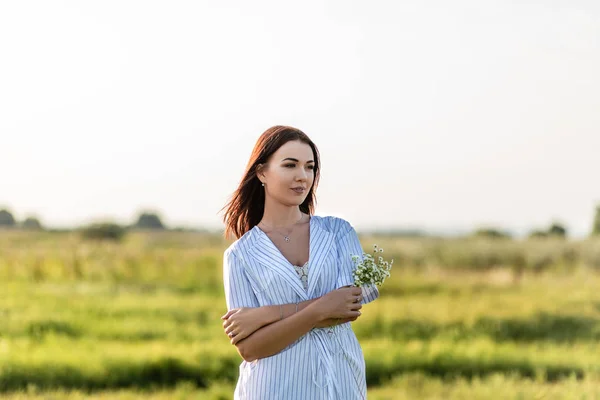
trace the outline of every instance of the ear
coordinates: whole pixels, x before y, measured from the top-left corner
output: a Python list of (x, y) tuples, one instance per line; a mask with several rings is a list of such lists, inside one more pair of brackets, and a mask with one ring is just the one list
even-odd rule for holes
[(264, 164), (258, 164), (256, 168), (256, 174), (259, 180), (264, 183), (265, 177), (264, 171), (266, 165)]

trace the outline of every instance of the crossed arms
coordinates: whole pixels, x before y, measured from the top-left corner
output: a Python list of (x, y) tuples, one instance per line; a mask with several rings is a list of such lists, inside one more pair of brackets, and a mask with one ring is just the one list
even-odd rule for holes
[(224, 330), (244, 360), (249, 362), (276, 354), (314, 328), (322, 328), (356, 320), (361, 314), (362, 292), (360, 288), (347, 286), (332, 291), (321, 297), (299, 303), (269, 306), (233, 308), (222, 317)]

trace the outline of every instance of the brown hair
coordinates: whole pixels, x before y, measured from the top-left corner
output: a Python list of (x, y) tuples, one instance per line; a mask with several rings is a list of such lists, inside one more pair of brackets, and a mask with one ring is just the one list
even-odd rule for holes
[(259, 164), (264, 164), (281, 146), (290, 141), (297, 140), (307, 144), (312, 148), (314, 159), (314, 181), (305, 200), (299, 207), (302, 212), (312, 215), (316, 201), (315, 191), (318, 185), (320, 173), (320, 162), (318, 149), (305, 133), (293, 127), (276, 125), (266, 130), (257, 140), (247, 165), (242, 180), (227, 205), (221, 210), (226, 209), (223, 219), (225, 226), (224, 234), (227, 239), (233, 236), (238, 239), (260, 222), (264, 213), (265, 194), (260, 181), (257, 176), (257, 168)]

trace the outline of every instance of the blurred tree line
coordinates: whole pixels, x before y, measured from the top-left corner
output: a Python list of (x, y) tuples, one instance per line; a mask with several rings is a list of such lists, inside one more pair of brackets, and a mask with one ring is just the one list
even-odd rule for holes
[(593, 225), (592, 231), (592, 235), (600, 235), (600, 205), (596, 207), (596, 211), (594, 220)]
[(16, 221), (11, 212), (6, 209), (0, 209), (0, 227), (19, 227), (25, 229), (35, 230), (39, 230), (43, 229), (43, 228), (38, 218), (33, 216), (30, 216), (20, 223)]
[[(127, 226), (108, 221), (91, 224), (77, 229), (81, 231), (82, 235), (87, 238), (94, 239), (103, 239), (120, 240), (128, 230), (164, 230), (168, 229), (162, 221), (158, 213), (151, 211), (143, 211), (137, 217), (136, 221), (132, 224)], [(20, 222), (16, 221), (13, 215), (7, 208), (0, 209), (0, 228), (19, 228), (29, 230), (41, 230), (45, 229), (37, 217), (33, 216), (29, 216)], [(558, 222), (554, 222), (546, 229), (536, 229), (531, 231), (528, 236), (531, 238), (542, 238), (551, 237), (566, 238), (568, 234), (567, 228), (562, 224)], [(509, 239), (513, 237), (510, 233), (496, 228), (487, 227), (476, 229), (471, 236), (498, 239)], [(591, 236), (600, 236), (600, 205), (597, 205), (591, 231)], [(418, 236), (426, 236), (421, 231)], [(186, 229), (180, 228), (176, 228), (180, 231)]]
[[(123, 225), (110, 221), (92, 223), (75, 229), (80, 232), (84, 238), (93, 239), (101, 239), (118, 240), (122, 239), (128, 230), (164, 230), (168, 229), (162, 221), (161, 217), (156, 212), (148, 211), (144, 211), (138, 215), (135, 222), (130, 225)], [(12, 228), (30, 230), (47, 230), (36, 216), (28, 216), (22, 222), (17, 221), (9, 210), (5, 208), (0, 210), (0, 228)]]

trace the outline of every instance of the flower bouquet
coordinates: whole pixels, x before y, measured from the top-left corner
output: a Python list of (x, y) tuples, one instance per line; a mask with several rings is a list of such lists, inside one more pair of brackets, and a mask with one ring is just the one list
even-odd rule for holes
[[(354, 281), (354, 286), (359, 287), (371, 284), (381, 286), (386, 278), (390, 276), (390, 272), (394, 260), (389, 261), (385, 261), (382, 256), (377, 256), (378, 253), (382, 253), (383, 249), (374, 244), (374, 255), (363, 253), (363, 257), (362, 261), (359, 255), (352, 255), (352, 259), (354, 262), (356, 267), (353, 273)], [(375, 259), (377, 257), (377, 263)]]

